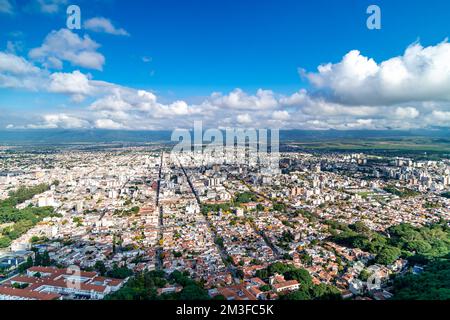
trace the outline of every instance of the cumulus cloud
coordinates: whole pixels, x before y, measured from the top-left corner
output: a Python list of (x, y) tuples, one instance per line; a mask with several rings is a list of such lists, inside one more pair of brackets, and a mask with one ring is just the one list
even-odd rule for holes
[(95, 121), (95, 127), (101, 129), (108, 129), (112, 130), (123, 129), (125, 128), (123, 124), (116, 122), (110, 119), (99, 119)]
[(221, 107), (225, 108), (240, 109), (253, 109), (257, 110), (266, 109), (270, 109), (274, 108), (278, 106), (278, 102), (274, 95), (273, 91), (259, 89), (255, 95), (249, 95), (240, 89), (235, 89), (227, 95), (223, 95), (220, 93), (213, 93), (209, 100), (211, 104)]
[(15, 74), (26, 74), (35, 73), (39, 72), (39, 69), (22, 57), (20, 57), (10, 53), (0, 52), (0, 72), (10, 73)]
[(32, 90), (36, 90), (41, 87), (45, 77), (44, 73), (42, 70), (35, 66), (24, 58), (7, 52), (0, 52), (0, 88), (19, 88)]
[(85, 29), (96, 32), (102, 33), (106, 33), (114, 35), (127, 36), (129, 36), (129, 34), (125, 29), (121, 28), (116, 28), (109, 19), (108, 19), (101, 17), (96, 17), (85, 21), (84, 26)]
[(450, 127), (450, 111), (434, 110), (424, 118), (427, 124), (431, 126), (435, 126)]
[(58, 72), (50, 75), (50, 80), (49, 91), (51, 92), (67, 94), (71, 95), (73, 99), (78, 102), (82, 101), (86, 95), (92, 94), (95, 89), (90, 83), (90, 81), (86, 75), (82, 73), (78, 70), (71, 73), (62, 73)]
[(237, 122), (240, 124), (250, 124), (252, 123), (252, 119), (248, 113), (244, 114), (241, 114), (237, 116)]
[(61, 29), (58, 31), (53, 31), (49, 33), (40, 47), (32, 49), (29, 53), (30, 58), (43, 64), (46, 68), (55, 69), (62, 69), (64, 60), (75, 66), (91, 69), (102, 70), (105, 60), (104, 56), (96, 51), (100, 45), (91, 39), (88, 35), (80, 36), (67, 29)]
[(410, 107), (397, 107), (394, 112), (394, 114), (397, 118), (402, 119), (413, 119), (417, 118), (420, 114), (420, 113), (416, 108)]
[(43, 122), (38, 124), (31, 124), (27, 125), (27, 128), (34, 129), (54, 129), (59, 128), (74, 129), (78, 129), (85, 128), (89, 127), (89, 122), (75, 116), (62, 113), (60, 114), (49, 114), (43, 116)]
[[(195, 120), (202, 120), (205, 127), (242, 127), (296, 129), (403, 129), (441, 126), (450, 127), (450, 99), (445, 99), (448, 92), (444, 92), (448, 75), (446, 67), (447, 43), (441, 43), (433, 47), (424, 48), (417, 44), (410, 46), (403, 56), (390, 59), (379, 64), (355, 51), (346, 55), (340, 63), (319, 66), (318, 73), (306, 74), (312, 85), (311, 90), (302, 89), (290, 95), (277, 94), (270, 90), (259, 89), (255, 92), (246, 92), (239, 88), (227, 93), (214, 93), (195, 103), (183, 100), (165, 102), (155, 93), (149, 90), (140, 90), (103, 81), (96, 80), (90, 75), (78, 70), (70, 72), (52, 72), (45, 68), (46, 63), (63, 67), (63, 60), (75, 64), (71, 55), (63, 56), (62, 50), (69, 48), (74, 54), (81, 49), (74, 50), (73, 46), (80, 44), (83, 51), (94, 52), (99, 46), (87, 36), (82, 38), (68, 30), (63, 29), (51, 33), (40, 47), (29, 52), (30, 61), (11, 52), (0, 52), (0, 87), (34, 90), (66, 95), (73, 101), (85, 104), (77, 105), (78, 111), (72, 113), (66, 109), (61, 113), (55, 112), (45, 116), (28, 128), (82, 128), (162, 130), (178, 127), (191, 128)], [(404, 66), (405, 72), (392, 71), (393, 66)], [(415, 82), (424, 84), (424, 88), (412, 89)], [(432, 87), (431, 77), (440, 84)], [(35, 66), (40, 62), (44, 67)]]
[(272, 117), (274, 120), (278, 120), (282, 121), (289, 120), (290, 118), (289, 112), (288, 112), (284, 110), (273, 111)]
[(418, 43), (414, 43), (406, 49), (403, 55), (378, 63), (374, 59), (363, 56), (358, 50), (354, 50), (345, 55), (341, 62), (334, 64), (330, 63), (319, 66), (316, 73), (301, 72), (313, 85), (320, 89), (330, 92), (334, 99), (345, 104), (387, 105), (415, 101), (441, 100), (450, 101), (450, 43), (446, 40), (435, 46), (424, 47)]
[(133, 113), (141, 115), (142, 117), (161, 118), (169, 118), (173, 117), (191, 115), (197, 112), (194, 106), (190, 106), (184, 101), (177, 101), (167, 104), (159, 103), (155, 94), (144, 90), (135, 90), (130, 88), (118, 87), (111, 87), (108, 94), (94, 101), (89, 107), (89, 109), (94, 111), (123, 112)]

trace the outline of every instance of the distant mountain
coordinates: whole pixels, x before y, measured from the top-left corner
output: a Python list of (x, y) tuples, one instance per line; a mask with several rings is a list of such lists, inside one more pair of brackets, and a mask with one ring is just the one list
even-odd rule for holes
[[(94, 143), (113, 143), (117, 142), (132, 143), (170, 143), (172, 131), (138, 131), (116, 130), (74, 130), (50, 129), (48, 130), (6, 130), (0, 131), (0, 144), (50, 144), (54, 145), (61, 144)], [(437, 130), (410, 130), (406, 131), (388, 130), (355, 130), (349, 131), (327, 130), (290, 130), (280, 131), (280, 142), (293, 141), (315, 141), (328, 140), (351, 139), (392, 139), (410, 137), (426, 137), (448, 141), (450, 136), (450, 130), (442, 129)]]
[(65, 144), (88, 143), (103, 143), (126, 142), (135, 143), (170, 142), (171, 135), (171, 131), (137, 131), (115, 130), (58, 130), (12, 130), (0, 131), (0, 143), (5, 144)]

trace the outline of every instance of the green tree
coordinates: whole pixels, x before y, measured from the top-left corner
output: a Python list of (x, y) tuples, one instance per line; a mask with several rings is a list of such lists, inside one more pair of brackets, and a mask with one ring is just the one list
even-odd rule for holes
[(295, 291), (283, 296), (281, 296), (280, 300), (311, 300), (312, 298), (309, 292), (309, 291), (302, 289)]
[(98, 272), (103, 276), (107, 273), (107, 269), (103, 261), (99, 260), (95, 262), (94, 269)]
[(11, 241), (8, 237), (2, 236), (4, 237), (0, 237), (0, 248), (6, 248), (10, 246), (11, 245)]
[(401, 254), (401, 250), (395, 247), (389, 246), (385, 246), (387, 247), (382, 248), (380, 252), (378, 254), (375, 259), (376, 262), (380, 264), (387, 265), (391, 264), (397, 260), (400, 256)]
[(116, 264), (114, 264), (112, 270), (111, 270), (106, 274), (110, 277), (118, 279), (124, 279), (132, 275), (133, 274), (132, 270), (128, 269), (126, 266), (122, 267), (118, 267), (118, 265)]
[(289, 280), (296, 280), (303, 286), (310, 287), (312, 284), (312, 278), (307, 270), (303, 269), (296, 269), (289, 271), (284, 274), (286, 279)]
[(444, 259), (431, 262), (425, 268), (424, 272), (418, 275), (410, 274), (396, 277), (394, 281), (394, 300), (450, 300), (450, 256), (448, 256)]
[(50, 266), (51, 264), (51, 260), (49, 256), (49, 253), (46, 251), (45, 251), (42, 256), (42, 266)]
[(183, 289), (180, 293), (180, 297), (179, 295), (180, 300), (208, 300), (209, 298), (207, 291), (197, 285), (193, 284), (192, 284), (183, 288)]

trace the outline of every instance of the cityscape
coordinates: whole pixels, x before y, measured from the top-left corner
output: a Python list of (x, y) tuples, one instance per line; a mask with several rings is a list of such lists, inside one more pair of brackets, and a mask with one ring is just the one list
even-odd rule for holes
[[(243, 1), (200, 1), (151, 0), (133, 5), (121, 0), (76, 1), (58, 0), (0, 0), (0, 257), (0, 301), (93, 301), (118, 305), (119, 301), (144, 301), (172, 307), (164, 310), (175, 314), (208, 317), (213, 314), (232, 315), (280, 315), (279, 306), (299, 306), (307, 300), (335, 306), (361, 302), (450, 301), (450, 81), (449, 4), (439, 0), (419, 1), (348, 1), (266, 1), (260, 4)], [(409, 25), (412, 18), (421, 22)]]
[[(174, 154), (167, 144), (144, 146), (89, 145), (37, 152), (10, 146), (1, 149), (1, 210), (2, 283), (0, 293), (2, 299), (208, 299), (243, 300), (364, 299), (370, 300), (435, 298), (442, 299), (441, 292), (422, 279), (431, 265), (444, 263), (434, 259), (449, 254), (450, 184), (450, 159), (428, 160), (426, 156), (401, 157), (358, 152), (296, 151), (297, 143), (286, 143), (282, 149), (278, 167), (261, 170), (261, 163), (234, 163), (230, 157), (220, 164), (192, 151)], [(418, 290), (401, 281), (416, 275), (423, 287)], [(142, 279), (149, 279), (144, 291), (136, 289)], [(80, 283), (72, 279), (77, 276), (81, 277)]]

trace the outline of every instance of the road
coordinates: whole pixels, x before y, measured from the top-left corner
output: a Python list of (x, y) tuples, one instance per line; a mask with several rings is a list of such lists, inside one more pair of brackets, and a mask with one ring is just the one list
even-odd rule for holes
[[(158, 233), (158, 242), (164, 240), (163, 239), (164, 222), (163, 219), (163, 206), (159, 204), (160, 192), (161, 181), (162, 173), (163, 162), (164, 152), (161, 153), (161, 158), (158, 177), (156, 195), (155, 206), (155, 210), (159, 210), (159, 214)], [(158, 243), (158, 246), (156, 250), (156, 266), (157, 270), (162, 270), (163, 266), (163, 263), (161, 258), (163, 253), (163, 247)]]
[[(234, 279), (235, 283), (239, 283), (239, 277), (237, 273), (237, 268), (230, 263), (229, 260), (229, 256), (225, 250), (225, 249), (220, 246), (217, 243), (216, 246), (218, 249), (222, 259), (226, 265), (227, 269), (232, 275)], [(187, 180), (191, 190), (199, 206), (201, 207), (201, 202), (199, 197), (194, 187), (190, 178), (185, 169), (181, 163), (178, 158), (178, 161), (179, 165), (185, 176)], [(218, 237), (216, 233), (213, 230), (211, 223), (207, 217), (205, 217), (205, 220), (209, 230), (215, 239)]]

